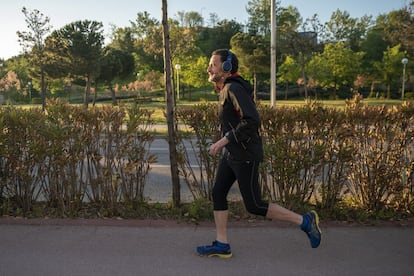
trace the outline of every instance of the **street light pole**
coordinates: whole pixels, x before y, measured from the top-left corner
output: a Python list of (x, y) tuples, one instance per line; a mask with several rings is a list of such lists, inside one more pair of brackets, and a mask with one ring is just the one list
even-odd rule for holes
[(271, 0), (271, 46), (270, 44), (271, 52), (271, 80), (270, 89), (271, 87), (270, 95), (271, 107), (274, 108), (276, 107), (276, 5), (275, 0)]
[(403, 58), (401, 62), (402, 62), (403, 66), (403, 70), (402, 87), (402, 100), (404, 100), (405, 87), (406, 75), (406, 64), (408, 63), (408, 59), (407, 58)]
[(179, 80), (180, 82), (179, 77), (179, 70), (181, 69), (181, 65), (180, 64), (176, 64), (175, 67), (177, 74), (177, 102), (179, 99), (179, 91), (180, 87)]

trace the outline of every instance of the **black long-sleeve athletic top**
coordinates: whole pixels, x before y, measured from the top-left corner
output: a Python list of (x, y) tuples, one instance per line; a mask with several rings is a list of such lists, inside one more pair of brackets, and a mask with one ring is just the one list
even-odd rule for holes
[(238, 74), (234, 74), (225, 80), (224, 85), (220, 92), (220, 109), (219, 113), (222, 133), (230, 142), (225, 146), (231, 156), (234, 160), (249, 161), (262, 161), (263, 157), (262, 139), (259, 134), (259, 130), (261, 123), (260, 118), (253, 99), (253, 89), (251, 85)]

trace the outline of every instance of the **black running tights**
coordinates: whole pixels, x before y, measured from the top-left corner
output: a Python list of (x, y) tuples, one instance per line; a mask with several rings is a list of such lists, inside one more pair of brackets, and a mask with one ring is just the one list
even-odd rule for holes
[(266, 216), (268, 210), (269, 204), (261, 199), (260, 190), (258, 180), (258, 173), (259, 161), (238, 161), (231, 159), (228, 154), (224, 154), (219, 165), (215, 182), (212, 193), (215, 211), (228, 210), (227, 196), (230, 189), (234, 182), (237, 180), (244, 204), (248, 212), (257, 215)]

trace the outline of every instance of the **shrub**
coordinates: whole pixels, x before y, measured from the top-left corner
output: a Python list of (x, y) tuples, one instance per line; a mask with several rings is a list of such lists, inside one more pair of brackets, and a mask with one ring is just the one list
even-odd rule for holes
[[(389, 107), (367, 106), (362, 104), (359, 97), (347, 101), (347, 109), (326, 108), (314, 101), (303, 107), (280, 107), (275, 109), (265, 106), (259, 106), (262, 122), (262, 134), (264, 141), (265, 157), (260, 169), (260, 179), (263, 195), (270, 200), (280, 202), (289, 208), (302, 209), (311, 204), (327, 210), (340, 209), (344, 202), (353, 202), (352, 208), (364, 209), (375, 214), (383, 213), (387, 209), (399, 210), (404, 213), (410, 213), (413, 205), (414, 155), (414, 105), (409, 103), (398, 106)], [(210, 169), (206, 172), (208, 186), (203, 182), (205, 170), (197, 176), (189, 166), (181, 166), (181, 171), (196, 200), (203, 197), (210, 198), (217, 160), (212, 161), (207, 152), (208, 144), (216, 140), (219, 133), (217, 126), (218, 119), (213, 106), (198, 106), (180, 111), (180, 119), (194, 131), (200, 167)], [(183, 153), (187, 148), (182, 146), (182, 164), (188, 161)]]
[(58, 100), (48, 103), (46, 114), (38, 109), (27, 110), (11, 107), (2, 109), (0, 113), (3, 132), (0, 137), (1, 151), (1, 178), (0, 195), (8, 199), (15, 208), (22, 209), (24, 213), (32, 210), (33, 202), (39, 200), (45, 201), (49, 207), (58, 209), (62, 216), (73, 216), (77, 214), (85, 201), (92, 203), (99, 207), (103, 206), (113, 214), (117, 214), (117, 204), (122, 202), (129, 203), (143, 200), (143, 194), (146, 178), (150, 169), (150, 164), (155, 162), (155, 157), (149, 153), (149, 146), (154, 139), (148, 128), (152, 123), (151, 112), (135, 106), (124, 108), (105, 107), (88, 109), (67, 105)]

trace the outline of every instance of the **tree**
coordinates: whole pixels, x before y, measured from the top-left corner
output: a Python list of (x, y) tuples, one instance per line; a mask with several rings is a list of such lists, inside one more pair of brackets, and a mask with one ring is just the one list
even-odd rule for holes
[(17, 34), (19, 38), (19, 42), (23, 47), (24, 50), (28, 57), (29, 62), (33, 70), (29, 73), (35, 78), (40, 77), (40, 83), (42, 95), (42, 106), (43, 112), (45, 109), (46, 87), (45, 80), (45, 65), (47, 61), (45, 53), (46, 51), (45, 46), (45, 42), (46, 36), (51, 32), (50, 18), (44, 15), (37, 10), (30, 11), (23, 7), (22, 11), (25, 17), (25, 21), (29, 30), (30, 31), (18, 31)]
[[(257, 34), (259, 35), (270, 36), (271, 26), (271, 19), (270, 15), (271, 7), (271, 2), (267, 0), (250, 0), (247, 5), (246, 10), (249, 15), (248, 28), (248, 33), (256, 35)], [(280, 1), (276, 1), (276, 7), (280, 6)]]
[(278, 10), (278, 17), (277, 21), (278, 25), (277, 26), (279, 31), (282, 32), (282, 36), (285, 32), (292, 32), (297, 31), (302, 21), (302, 19), (299, 12), (297, 8), (292, 6), (289, 6), (285, 8), (281, 6)]
[[(31, 77), (29, 75), (29, 68), (31, 67), (26, 57), (22, 55), (12, 57), (5, 62), (0, 65), (2, 72), (0, 79), (3, 77), (3, 84), (8, 82), (8, 85), (0, 87), (0, 91), (8, 92), (8, 99), (22, 102), (26, 102), (29, 94), (29, 82), (31, 81)], [(9, 85), (12, 83), (19, 84), (17, 85)]]
[[(277, 20), (277, 47), (280, 55), (285, 54), (291, 54), (295, 56), (298, 54), (296, 50), (297, 41), (298, 35), (298, 29), (302, 21), (302, 19), (297, 9), (291, 6), (286, 7), (288, 8), (282, 8), (282, 7), (278, 9)], [(293, 45), (295, 48), (292, 48)]]
[(134, 58), (131, 53), (110, 47), (104, 47), (102, 59), (100, 65), (100, 73), (99, 77), (96, 82), (102, 81), (107, 84), (112, 96), (113, 105), (117, 105), (117, 102), (114, 89), (113, 88), (113, 80), (116, 78), (124, 78), (133, 73), (135, 67)]
[(109, 44), (110, 47), (131, 53), (133, 53), (135, 49), (133, 32), (131, 27), (118, 28), (112, 25), (111, 30), (111, 41)]
[(154, 71), (163, 72), (163, 59), (161, 58), (163, 53), (162, 36), (162, 27), (159, 21), (151, 16), (148, 12), (137, 13), (137, 19), (133, 22), (131, 22), (131, 30), (133, 35), (135, 48), (134, 52), (135, 62), (137, 67), (136, 71), (143, 75), (149, 72)]
[[(180, 64), (180, 73), (181, 75), (180, 84), (184, 84), (188, 87), (200, 87), (207, 82), (204, 76), (206, 71), (206, 65), (208, 62), (203, 59), (204, 54), (200, 48), (196, 43), (200, 33), (203, 28), (199, 25), (191, 26), (180, 26), (178, 22), (179, 21), (169, 20), (171, 48), (171, 58), (174, 65)], [(191, 13), (182, 13), (186, 15)], [(204, 60), (205, 64), (201, 64)], [(200, 80), (196, 78), (200, 76)]]
[(377, 70), (379, 75), (382, 76), (382, 80), (386, 83), (387, 87), (387, 98), (390, 99), (391, 97), (391, 86), (394, 81), (398, 79), (401, 74), (401, 61), (405, 56), (404, 52), (400, 51), (402, 45), (397, 45), (393, 47), (388, 47), (384, 53), (383, 58), (381, 62), (376, 62), (374, 65)]
[(233, 20), (223, 20), (217, 22), (213, 28), (203, 28), (197, 33), (196, 42), (196, 46), (200, 48), (203, 53), (208, 57), (211, 53), (213, 51), (220, 48), (230, 49), (230, 41), (232, 37), (238, 33), (241, 33), (243, 29), (241, 24)]
[(196, 40), (199, 33), (198, 31), (199, 27), (183, 27), (177, 24), (179, 22), (169, 20), (169, 24), (171, 45), (171, 57), (174, 62), (182, 64), (190, 63), (199, 56), (203, 54), (196, 44)]
[(192, 11), (188, 12), (183, 11), (179, 11), (177, 14), (178, 20), (181, 27), (189, 28), (200, 27), (203, 25), (203, 19), (200, 13)]
[(372, 25), (372, 17), (366, 15), (360, 18), (352, 18), (347, 11), (340, 11), (338, 8), (331, 16), (330, 20), (326, 24), (326, 30), (325, 39), (329, 42), (344, 42), (346, 46), (350, 47), (354, 51), (360, 51), (360, 42), (365, 36), (369, 27)]
[(172, 191), (173, 203), (174, 207), (178, 207), (180, 204), (180, 183), (178, 166), (177, 153), (176, 140), (177, 142), (176, 127), (176, 113), (174, 108), (175, 104), (173, 94), (173, 89), (171, 73), (172, 73), (170, 43), (169, 28), (167, 12), (167, 0), (162, 0), (162, 7), (163, 47), (164, 71), (165, 84), (167, 105), (166, 110), (167, 124), (168, 132), (169, 154), (171, 167), (172, 187)]
[(262, 73), (268, 73), (270, 68), (269, 49), (268, 45), (265, 40), (264, 36), (255, 36), (248, 34), (242, 33), (238, 33), (232, 37), (231, 42), (231, 49), (237, 54), (239, 61), (239, 71), (244, 72), (243, 74), (247, 77), (250, 77), (248, 73), (252, 74), (254, 86), (254, 97), (256, 98), (257, 93), (258, 81), (257, 74)]
[(383, 28), (375, 26), (369, 30), (367, 34), (366, 39), (362, 41), (361, 45), (361, 49), (365, 54), (363, 62), (364, 71), (370, 74), (374, 74), (374, 63), (382, 60), (385, 50), (390, 46), (390, 42), (386, 38)]
[(405, 26), (403, 30), (402, 44), (407, 51), (408, 52), (412, 55), (414, 54), (414, 1), (410, 1), (412, 2), (406, 7), (407, 12), (410, 14), (410, 19)]
[(289, 83), (293, 83), (297, 81), (300, 78), (301, 74), (301, 68), (299, 64), (297, 64), (294, 58), (290, 56), (287, 56), (286, 58), (279, 68), (278, 78), (278, 82), (281, 82), (286, 84), (285, 100), (286, 98), (287, 100), (287, 95), (289, 87)]
[(293, 9), (289, 9), (283, 12), (289, 14), (291, 19), (282, 25), (283, 29), (284, 29), (283, 36), (285, 40), (282, 44), (286, 45), (286, 52), (293, 55), (297, 60), (301, 70), (303, 86), (305, 94), (305, 98), (308, 102), (308, 88), (306, 70), (306, 65), (308, 62), (312, 52), (319, 52), (318, 35), (323, 29), (322, 25), (319, 21), (317, 15), (307, 19), (301, 26), (302, 30), (301, 32), (296, 31), (298, 23), (301, 21), (299, 13)]
[(326, 44), (323, 53), (314, 55), (309, 63), (309, 74), (322, 88), (326, 89), (333, 88), (334, 90), (333, 98), (336, 98), (336, 91), (342, 86), (346, 86), (351, 87), (360, 70), (361, 60), (363, 56), (363, 52), (354, 52), (342, 42)]
[(18, 80), (18, 75), (13, 71), (8, 71), (8, 73), (0, 79), (0, 91), (3, 95), (7, 95), (9, 99), (9, 101), (12, 95), (16, 95), (16, 97), (19, 90), (20, 92), (21, 88), (21, 83), (19, 79)]
[[(180, 73), (180, 79), (179, 81), (180, 87), (188, 87), (188, 90), (181, 89), (180, 92), (184, 98), (184, 92), (189, 91), (189, 95), (188, 97), (191, 101), (191, 96), (192, 88), (196, 88), (207, 87), (209, 84), (208, 80), (206, 77), (206, 71), (208, 60), (205, 56), (201, 55), (202, 56), (193, 56), (188, 60), (182, 60), (183, 62), (176, 61), (172, 64), (180, 64), (179, 75)], [(178, 93), (178, 91), (175, 92)]]
[(208, 26), (214, 28), (216, 26), (217, 22), (221, 21), (220, 20), (218, 15), (216, 14), (218, 13), (210, 13), (209, 15)]
[(208, 85), (209, 84), (208, 79), (206, 76), (206, 67), (208, 63), (208, 59), (203, 56), (201, 56), (197, 58), (196, 57), (195, 62), (190, 62), (186, 67), (188, 68), (183, 68), (182, 73), (183, 78), (183, 83), (185, 83), (188, 85), (192, 85), (197, 88), (204, 87)]
[(382, 28), (383, 28), (385, 36), (391, 43), (392, 47), (393, 46), (400, 44), (403, 50), (407, 51), (412, 55), (414, 52), (414, 2), (411, 2), (410, 6), (407, 7), (400, 10), (391, 11), (391, 12), (385, 15), (381, 15), (377, 20), (377, 25)]
[(91, 83), (99, 76), (100, 62), (102, 55), (102, 49), (104, 40), (102, 23), (94, 21), (84, 20), (86, 21), (78, 21), (69, 24), (58, 30), (53, 32), (50, 37), (46, 40), (47, 45), (48, 57), (52, 59), (52, 64), (48, 69), (50, 74), (62, 77), (68, 76), (76, 78), (81, 78), (85, 80), (86, 84), (84, 102), (84, 107), (87, 108), (90, 97)]

